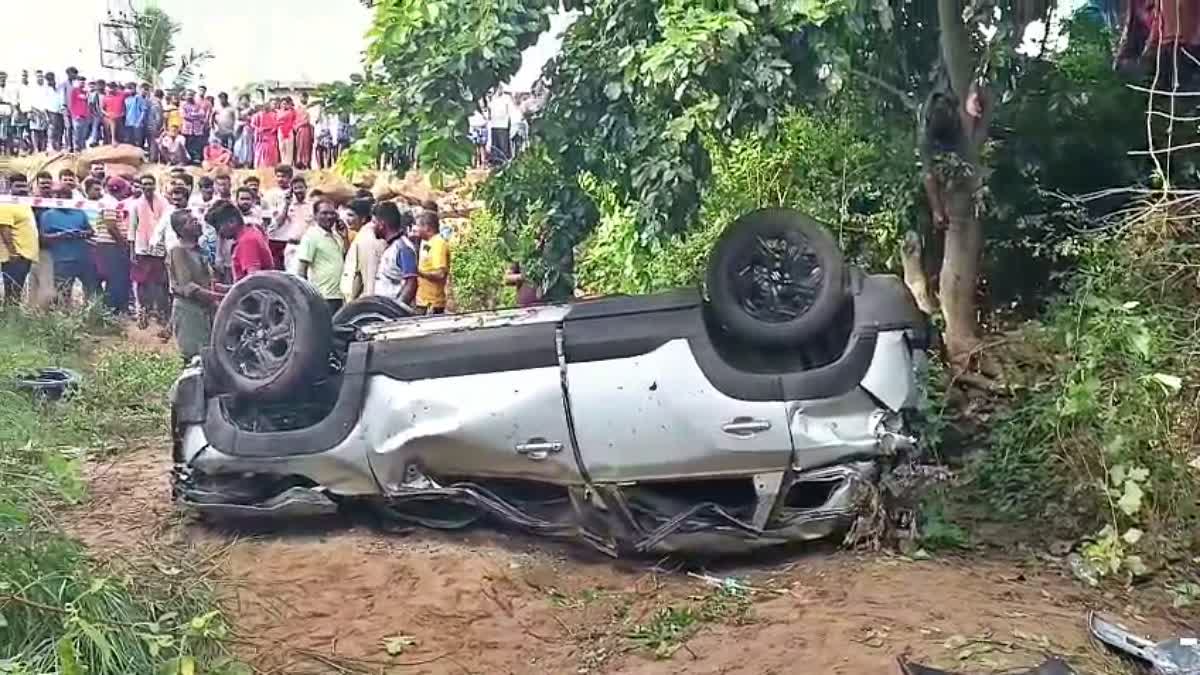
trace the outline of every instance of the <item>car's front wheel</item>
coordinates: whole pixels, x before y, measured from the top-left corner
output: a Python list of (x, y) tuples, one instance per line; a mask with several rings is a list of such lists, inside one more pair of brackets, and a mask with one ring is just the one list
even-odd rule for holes
[(760, 209), (744, 215), (726, 229), (711, 251), (706, 277), (706, 286), (712, 312), (726, 332), (739, 339), (766, 347), (798, 346), (827, 330), (846, 301), (846, 268), (844, 258), (835, 240), (826, 228), (811, 218), (792, 209)]
[(271, 271), (253, 274), (234, 285), (219, 306), (214, 319), (210, 365), (219, 369), (221, 378), (237, 394), (259, 400), (277, 400), (296, 393), (298, 389), (313, 382), (318, 374), (325, 373), (332, 340), (332, 323), (328, 304), (311, 285), (299, 278), (282, 272)]

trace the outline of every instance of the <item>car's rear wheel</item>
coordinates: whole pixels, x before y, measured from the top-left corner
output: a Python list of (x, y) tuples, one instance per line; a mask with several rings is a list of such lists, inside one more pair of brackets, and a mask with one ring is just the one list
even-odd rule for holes
[(327, 370), (327, 362), (332, 340), (332, 324), (328, 305), (310, 284), (292, 275), (272, 271), (253, 274), (236, 284), (222, 301), (214, 319), (210, 365), (215, 366), (234, 393), (260, 400), (273, 400), (295, 394), (299, 388), (310, 383)]
[(386, 296), (371, 295), (359, 298), (343, 306), (333, 317), (333, 325), (337, 327), (351, 327), (357, 330), (370, 325), (412, 316), (412, 310), (394, 299)]
[(828, 329), (846, 299), (846, 268), (844, 258), (836, 242), (826, 228), (810, 217), (790, 209), (762, 209), (742, 216), (724, 232), (711, 251), (706, 277), (706, 285), (712, 312), (725, 331), (736, 338), (767, 347), (797, 346)]
[(349, 346), (353, 342), (365, 339), (364, 328), (371, 325), (412, 316), (412, 309), (390, 297), (373, 295), (359, 298), (345, 305), (333, 315), (333, 351), (331, 355), (331, 367), (336, 372), (341, 372), (345, 364)]

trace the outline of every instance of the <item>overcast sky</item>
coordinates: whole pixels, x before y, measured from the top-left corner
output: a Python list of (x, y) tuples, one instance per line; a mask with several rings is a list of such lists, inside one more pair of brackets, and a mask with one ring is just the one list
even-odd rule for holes
[[(203, 66), (200, 81), (214, 91), (232, 89), (246, 82), (264, 80), (307, 80), (321, 82), (345, 78), (359, 70), (365, 34), (372, 14), (356, 0), (157, 0), (157, 5), (184, 26), (176, 46), (214, 52), (215, 58)], [(98, 26), (109, 8), (128, 8), (128, 0), (5, 0), (5, 35), (0, 41), (0, 69), (12, 75), (22, 70), (51, 69), (60, 74), (72, 64), (88, 77), (109, 77), (119, 74), (100, 68)], [(542, 65), (557, 48), (557, 41), (546, 35), (537, 47), (531, 49), (514, 85), (524, 90), (535, 79)], [(554, 22), (559, 29), (566, 24), (561, 16)]]

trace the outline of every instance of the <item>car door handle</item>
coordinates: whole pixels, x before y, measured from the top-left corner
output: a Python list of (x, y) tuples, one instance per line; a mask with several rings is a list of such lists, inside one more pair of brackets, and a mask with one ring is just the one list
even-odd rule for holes
[(539, 461), (546, 459), (549, 455), (561, 452), (564, 445), (560, 442), (554, 442), (535, 439), (532, 439), (528, 442), (516, 445), (515, 449), (517, 453), (526, 457), (531, 460)]
[(756, 433), (769, 430), (771, 428), (771, 424), (768, 420), (745, 417), (738, 417), (722, 425), (722, 430), (727, 433), (732, 435), (746, 437), (754, 435)]

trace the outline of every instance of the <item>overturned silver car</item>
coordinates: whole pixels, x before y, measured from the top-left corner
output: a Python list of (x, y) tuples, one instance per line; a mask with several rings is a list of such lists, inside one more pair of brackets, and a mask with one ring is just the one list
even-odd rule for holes
[(395, 519), (436, 528), (457, 528), (490, 519), (542, 535), (583, 541), (608, 554), (739, 552), (762, 546), (821, 538), (846, 529), (878, 480), (913, 444), (904, 420), (917, 398), (915, 366), (928, 342), (928, 324), (899, 278), (850, 269), (826, 229), (798, 213), (779, 209), (753, 212), (729, 227), (711, 254), (705, 288), (463, 315), (409, 317), (405, 307), (384, 298), (366, 298), (347, 305), (334, 317), (304, 281), (277, 272), (252, 275), (235, 286), (218, 310), (211, 348), (182, 373), (172, 393), (175, 498), (186, 508), (211, 517), (309, 517), (351, 503), (371, 505)]

